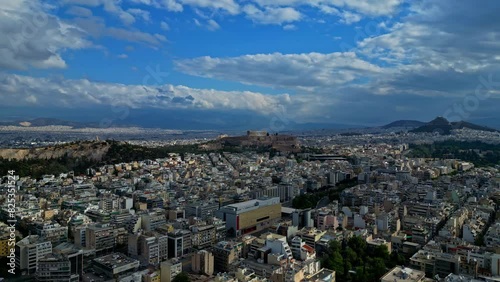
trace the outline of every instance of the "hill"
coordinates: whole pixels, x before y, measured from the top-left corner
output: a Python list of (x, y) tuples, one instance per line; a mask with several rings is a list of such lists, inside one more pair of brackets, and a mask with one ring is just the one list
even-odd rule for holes
[(399, 121), (395, 121), (381, 127), (381, 128), (385, 129), (396, 128), (416, 128), (425, 125), (425, 122), (423, 122), (415, 120), (397, 120)]
[(450, 122), (446, 119), (442, 117), (438, 117), (433, 120), (421, 126), (410, 131), (410, 132), (419, 133), (426, 132), (431, 133), (436, 132), (440, 134), (446, 135), (450, 134), (452, 130), (459, 129), (470, 129), (475, 130), (492, 132), (496, 132), (497, 130), (491, 128), (478, 125), (463, 121), (455, 122)]

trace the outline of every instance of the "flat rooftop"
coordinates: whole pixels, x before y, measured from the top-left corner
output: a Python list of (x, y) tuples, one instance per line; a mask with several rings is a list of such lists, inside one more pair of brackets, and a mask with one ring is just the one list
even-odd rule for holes
[(226, 205), (226, 206), (222, 208), (228, 210), (233, 210), (237, 212), (243, 212), (253, 210), (263, 206), (268, 206), (276, 204), (280, 204), (280, 198), (278, 197), (268, 198), (270, 197), (264, 197), (258, 199), (246, 201), (245, 202), (237, 203)]
[(416, 282), (423, 281), (425, 278), (425, 272), (405, 267), (397, 266), (383, 276), (380, 281), (383, 282)]
[(128, 265), (129, 264), (135, 263), (138, 261), (124, 255), (124, 254), (119, 253), (116, 253), (112, 254), (97, 258), (94, 259), (94, 263), (95, 262), (110, 268), (111, 269), (112, 269)]

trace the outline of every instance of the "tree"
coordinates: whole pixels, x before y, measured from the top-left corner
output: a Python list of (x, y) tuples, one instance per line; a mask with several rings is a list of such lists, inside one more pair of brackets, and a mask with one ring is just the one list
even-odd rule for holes
[(172, 279), (172, 282), (190, 282), (190, 278), (189, 277), (185, 272), (182, 272), (180, 273)]

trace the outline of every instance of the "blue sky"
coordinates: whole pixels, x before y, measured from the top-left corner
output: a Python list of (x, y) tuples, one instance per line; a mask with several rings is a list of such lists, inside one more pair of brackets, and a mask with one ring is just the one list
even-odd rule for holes
[[(0, 0), (0, 31), (4, 35), (0, 41), (0, 119), (31, 118), (45, 116), (89, 120), (89, 112), (97, 119), (108, 118), (113, 122), (148, 123), (142, 117), (147, 113), (154, 113), (166, 120), (183, 120), (186, 124), (191, 119), (202, 127), (231, 127), (236, 119), (242, 124), (251, 117), (249, 125), (279, 130), (291, 124), (319, 123), (323, 124), (378, 125), (398, 119), (429, 120), (438, 115), (454, 120), (463, 119), (490, 125), (499, 125), (500, 55), (500, 1), (486, 0), (479, 5), (474, 1), (334, 0), (71, 0), (51, 1), (29, 0)], [(126, 108), (127, 115), (116, 114), (118, 108)], [(272, 126), (278, 118), (284, 126)]]

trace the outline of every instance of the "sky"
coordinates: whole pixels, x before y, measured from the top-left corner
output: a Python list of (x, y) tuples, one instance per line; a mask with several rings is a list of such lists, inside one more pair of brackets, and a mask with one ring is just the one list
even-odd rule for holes
[(452, 120), (466, 120), (500, 128), (500, 0), (442, 0), (198, 0), (0, 0), (0, 120), (52, 117), (73, 120), (98, 121), (104, 126), (123, 123), (172, 127), (213, 128), (249, 127), (277, 131), (296, 126), (379, 125), (401, 119), (430, 120), (439, 115)]

